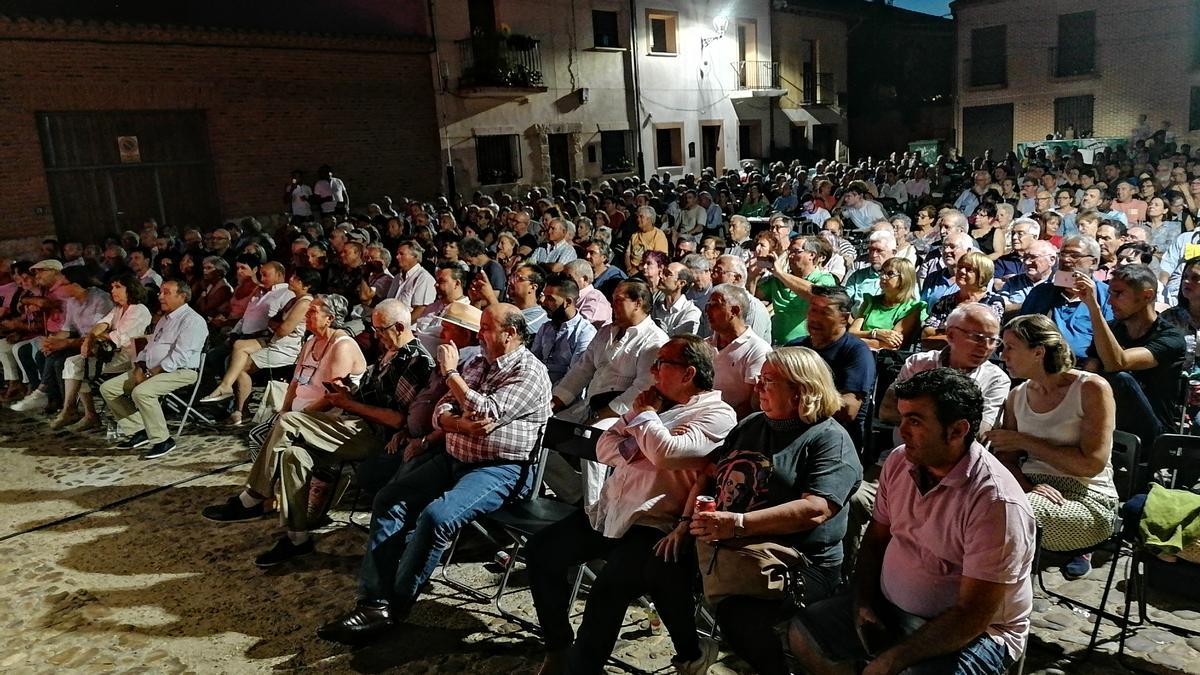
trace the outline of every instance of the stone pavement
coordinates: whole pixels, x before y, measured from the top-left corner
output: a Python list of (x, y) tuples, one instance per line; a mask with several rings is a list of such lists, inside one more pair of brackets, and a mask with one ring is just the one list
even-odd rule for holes
[[(2, 672), (161, 672), (244, 673), (307, 668), (328, 672), (461, 673), (531, 673), (541, 660), (537, 635), (436, 580), (401, 633), (375, 646), (354, 650), (316, 640), (315, 627), (353, 605), (355, 575), (365, 534), (343, 523), (349, 512), (337, 509), (318, 539), (318, 553), (285, 568), (262, 572), (250, 562), (283, 532), (276, 518), (223, 526), (201, 519), (199, 509), (235, 494), (248, 469), (242, 434), (190, 429), (178, 450), (156, 461), (139, 461), (135, 454), (109, 449), (102, 435), (49, 431), (45, 420), (0, 410), (0, 451), (5, 455), (7, 484), (0, 490), (0, 654)], [(1092, 625), (1088, 614), (1052, 602), (1038, 591), (1027, 673), (1126, 673), (1128, 666), (1147, 672), (1200, 672), (1200, 642), (1149, 626), (1135, 629), (1127, 641), (1124, 666), (1114, 658), (1116, 628), (1105, 621), (1099, 653), (1082, 663)], [(669, 672), (670, 638), (650, 632), (643, 607), (630, 609), (615, 655), (642, 672)], [(491, 562), (495, 549), (482, 537), (470, 536), (449, 574), (476, 589), (494, 585), (501, 571)], [(1094, 605), (1099, 600), (1108, 567), (1097, 568), (1087, 579), (1065, 582), (1049, 555), (1045, 577), (1048, 587)], [(1151, 590), (1149, 616), (1200, 630), (1200, 602), (1175, 602)], [(521, 566), (514, 573), (515, 592), (504, 601), (518, 616), (533, 616)], [(724, 654), (713, 675), (749, 672), (735, 656)], [(1110, 612), (1123, 607), (1123, 580), (1109, 599)]]

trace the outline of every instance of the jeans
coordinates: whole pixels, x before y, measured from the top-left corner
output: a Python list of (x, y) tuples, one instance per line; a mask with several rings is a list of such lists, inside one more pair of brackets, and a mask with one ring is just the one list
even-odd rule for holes
[[(547, 649), (553, 652), (572, 646), (568, 660), (570, 674), (600, 673), (613, 650), (628, 606), (639, 597), (649, 594), (670, 636), (679, 659), (690, 662), (701, 655), (694, 619), (695, 606), (692, 591), (696, 573), (695, 550), (690, 540), (681, 547), (681, 561), (667, 563), (654, 553), (654, 545), (666, 535), (655, 528), (635, 526), (619, 539), (608, 538), (596, 531), (583, 511), (578, 512), (543, 530), (530, 539), (526, 551), (531, 591)], [(605, 558), (606, 564), (598, 574), (589, 594), (578, 635), (574, 640), (569, 620), (570, 583), (567, 571), (573, 566), (597, 558)]]
[[(793, 629), (805, 630), (819, 646), (826, 658), (839, 662), (869, 660), (869, 656), (859, 639), (854, 621), (853, 598), (848, 593), (806, 607), (796, 620)], [(1006, 646), (984, 633), (975, 638), (960, 650), (932, 658), (910, 666), (902, 671), (902, 675), (1001, 675), (1016, 661), (1008, 653)], [(886, 601), (881, 601), (881, 606), (876, 607), (877, 613), (891, 634), (897, 637), (910, 634), (926, 621), (907, 613)], [(879, 645), (876, 650), (886, 649), (887, 645)]]
[(528, 492), (532, 471), (516, 463), (476, 465), (464, 464), (443, 452), (408, 471), (401, 471), (377, 493), (374, 500), (367, 548), (359, 574), (359, 600), (408, 606), (416, 602), (420, 589), (432, 574), (445, 550), (462, 527), (480, 515), (496, 511), (511, 497)]
[[(791, 600), (778, 600), (741, 596), (731, 596), (720, 601), (715, 608), (716, 620), (732, 650), (753, 667), (754, 671), (762, 675), (786, 675), (790, 672), (782, 643), (774, 628), (775, 624), (786, 619), (794, 606)], [(840, 564), (827, 567), (812, 565), (797, 568), (792, 572), (801, 575), (804, 587), (802, 602), (807, 605), (830, 596), (835, 592), (841, 579)]]
[[(1139, 438), (1143, 448), (1151, 448), (1154, 442), (1164, 431), (1162, 424), (1155, 414), (1146, 394), (1135, 378), (1129, 372), (1105, 373), (1104, 376), (1112, 388), (1116, 410), (1116, 428), (1133, 434)], [(1167, 392), (1166, 396), (1173, 396), (1175, 392)]]

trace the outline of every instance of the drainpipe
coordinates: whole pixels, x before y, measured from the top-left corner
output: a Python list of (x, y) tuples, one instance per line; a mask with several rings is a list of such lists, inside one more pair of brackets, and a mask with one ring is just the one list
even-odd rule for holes
[(444, 169), (445, 175), (447, 200), (454, 205), (457, 191), (456, 178), (453, 166), (450, 145), (444, 129), (445, 118), (444, 107), (445, 103), (442, 98), (446, 92), (445, 80), (442, 79), (442, 69), (444, 64), (441, 60), (436, 25), (434, 0), (427, 0), (429, 19), (430, 34), (434, 47), (434, 63), (438, 87), (435, 93), (435, 110), (439, 118), (439, 142), (443, 144), (446, 156)]
[(628, 98), (631, 130), (634, 134), (634, 148), (637, 161), (637, 167), (639, 180), (646, 176), (645, 167), (645, 160), (642, 145), (640, 111), (641, 113), (639, 78), (639, 71), (637, 59), (637, 13), (636, 0), (629, 0), (630, 16), (630, 41), (631, 81), (630, 92)]

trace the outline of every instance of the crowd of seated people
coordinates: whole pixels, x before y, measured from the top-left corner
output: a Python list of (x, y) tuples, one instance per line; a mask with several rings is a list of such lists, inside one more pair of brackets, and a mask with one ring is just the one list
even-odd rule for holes
[[(1090, 571), (1089, 549), (1108, 536), (1116, 503), (1109, 458), (1113, 428), (1131, 432), (1146, 445), (1181, 424), (1184, 363), (1191, 367), (1200, 320), (1200, 236), (1193, 229), (1200, 163), (1188, 150), (1150, 158), (1117, 149), (1086, 165), (1078, 155), (963, 159), (952, 153), (928, 165), (912, 152), (857, 163), (777, 164), (735, 172), (586, 181), (451, 201), (383, 200), (357, 211), (327, 166), (311, 188), (294, 173), (283, 216), (180, 231), (151, 222), (100, 243), (46, 241), (27, 261), (0, 260), (0, 398), (21, 414), (47, 414), (50, 427), (81, 434), (106, 426), (90, 392), (98, 386), (123, 448), (153, 459), (177, 449), (166, 426), (162, 397), (205, 378), (198, 401), (231, 427), (248, 424), (254, 468), (240, 492), (203, 513), (213, 521), (251, 520), (279, 508), (287, 531), (254, 562), (270, 568), (308, 553), (338, 466), (358, 462), (357, 479), (375, 499), (354, 609), (320, 628), (320, 636), (345, 643), (372, 639), (399, 626), (457, 532), (475, 518), (531, 493), (536, 444), (549, 420), (597, 429), (597, 461), (574, 464), (550, 453), (544, 481), (553, 496), (583, 509), (531, 541), (526, 554), (548, 653), (544, 672), (600, 672), (628, 604), (649, 594), (671, 635), (678, 672), (704, 672), (716, 650), (696, 635), (692, 579), (699, 575), (728, 645), (761, 673), (787, 673), (787, 657), (772, 628), (790, 624), (788, 646), (803, 664), (861, 658), (840, 621), (883, 625), (869, 651), (890, 670), (969, 657), (998, 673), (1020, 657), (1027, 636), (1035, 523), (1046, 549), (1071, 553), (1063, 574), (1074, 579)], [(752, 545), (799, 571), (787, 588), (756, 588), (756, 574), (729, 577)], [(604, 557), (578, 632), (567, 623), (568, 567)], [(693, 510), (701, 495), (714, 497), (716, 512)], [(894, 441), (880, 442), (879, 426), (896, 425)], [(955, 561), (951, 570), (926, 568), (932, 558)], [(944, 513), (969, 506), (969, 517), (949, 522)]]

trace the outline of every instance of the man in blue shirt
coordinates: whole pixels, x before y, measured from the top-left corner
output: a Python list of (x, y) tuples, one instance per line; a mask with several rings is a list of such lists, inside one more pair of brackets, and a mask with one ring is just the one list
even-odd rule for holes
[(174, 280), (165, 280), (159, 291), (160, 305), (163, 313), (148, 344), (136, 357), (133, 369), (103, 383), (100, 390), (112, 413), (124, 428), (134, 433), (131, 438), (118, 445), (119, 449), (133, 449), (148, 445), (152, 446), (141, 456), (146, 459), (161, 457), (175, 448), (175, 441), (171, 438), (160, 402), (162, 397), (181, 387), (195, 382), (202, 350), (208, 335), (206, 320), (187, 304), (191, 293), (190, 285)]
[[(1053, 276), (1049, 283), (1038, 284), (1030, 290), (1020, 310), (1020, 315), (1043, 314), (1054, 320), (1059, 330), (1070, 345), (1075, 358), (1082, 363), (1087, 357), (1087, 351), (1093, 340), (1093, 328), (1090, 314), (1075, 288), (1074, 282), (1069, 288), (1056, 285)], [(1059, 252), (1059, 272), (1076, 272), (1091, 276), (1099, 259), (1099, 246), (1095, 239), (1082, 235), (1075, 235), (1064, 240)], [(1112, 320), (1113, 316), (1108, 300), (1109, 286), (1102, 282), (1096, 282), (1096, 298), (1105, 320)]]
[(540, 304), (550, 318), (542, 325), (533, 338), (531, 350), (536, 358), (545, 364), (552, 384), (556, 384), (584, 354), (597, 332), (595, 327), (576, 308), (579, 295), (578, 285), (566, 275), (554, 275), (548, 279), (541, 295)]

